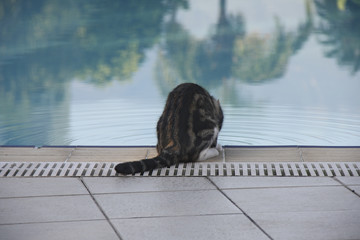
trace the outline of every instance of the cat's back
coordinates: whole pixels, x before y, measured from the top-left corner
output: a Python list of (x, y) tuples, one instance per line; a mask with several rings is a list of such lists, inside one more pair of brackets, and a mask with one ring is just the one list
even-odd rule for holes
[(194, 98), (197, 98), (201, 96), (204, 97), (211, 97), (207, 91), (202, 87), (196, 84), (192, 83), (184, 83), (179, 85), (170, 92), (168, 97), (167, 102), (171, 102), (171, 101), (176, 99), (184, 101), (182, 105), (191, 103)]
[(193, 83), (184, 83), (179, 85), (170, 92), (168, 96), (163, 115), (169, 117), (174, 117), (178, 118), (179, 122), (186, 123), (192, 113), (199, 108), (200, 105), (203, 105), (204, 102), (209, 102), (210, 105), (213, 99), (205, 89), (198, 85)]

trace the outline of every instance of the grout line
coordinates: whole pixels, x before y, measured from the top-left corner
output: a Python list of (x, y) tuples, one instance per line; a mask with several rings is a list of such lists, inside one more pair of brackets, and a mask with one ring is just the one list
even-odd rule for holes
[(222, 157), (224, 164), (226, 161), (225, 148), (223, 148), (222, 153)]
[(300, 158), (301, 162), (305, 162), (303, 156), (302, 150), (298, 145), (297, 148)]
[[(196, 189), (178, 190), (151, 190), (147, 191), (145, 190), (141, 191), (129, 192), (102, 192), (92, 194), (95, 196), (100, 195), (112, 195), (131, 194), (135, 194), (160, 193), (165, 193), (184, 192), (188, 192), (207, 191), (215, 191), (218, 189), (204, 189), (198, 188)], [(174, 178), (179, 178), (183, 176), (181, 176), (174, 176)], [(198, 178), (203, 178), (203, 176), (202, 176)]]
[(107, 221), (103, 219), (84, 219), (82, 220), (61, 220), (55, 221), (57, 220), (49, 221), (39, 221), (27, 222), (23, 222), (5, 223), (1, 223), (0, 226), (7, 225), (18, 225), (35, 224), (44, 224), (51, 223), (49, 224), (56, 223), (69, 223), (86, 222), (92, 222), (103, 221)]
[(76, 148), (73, 148), (70, 152), (68, 156), (67, 157), (64, 162), (66, 162), (64, 163), (68, 162), (71, 157), (73, 152), (74, 152)]
[(333, 178), (334, 180), (338, 182), (344, 187), (350, 191), (357, 196), (360, 197), (360, 194), (358, 193), (354, 190), (349, 187), (340, 180), (338, 178), (334, 177)]
[[(195, 188), (197, 189), (179, 190), (159, 190), (128, 192), (101, 192), (92, 194), (95, 196), (100, 195), (120, 195), (125, 194), (123, 195), (134, 194), (138, 194), (159, 193), (164, 193), (185, 192), (195, 192), (204, 191), (202, 192), (209, 191), (217, 191), (220, 189), (207, 189)], [(289, 189), (298, 188), (318, 188), (337, 187), (341, 187), (343, 186), (333, 184), (335, 185), (327, 185), (299, 186), (293, 185), (295, 186), (281, 186), (261, 187), (242, 187), (226, 188), (222, 190), (246, 190), (253, 189), (257, 190), (266, 189), (286, 189), (291, 188)], [(8, 198), (20, 198), (18, 197), (5, 197)], [(176, 176), (173, 178), (179, 178), (182, 176)], [(206, 178), (206, 176), (202, 176), (198, 178)]]
[(89, 195), (87, 193), (83, 194), (84, 193), (81, 193), (77, 194), (68, 194), (52, 195), (37, 195), (21, 196), (16, 196), (4, 197), (0, 197), (0, 199), (15, 199), (32, 198), (44, 198), (61, 197), (66, 197), (81, 196), (85, 196)]
[(125, 219), (123, 220), (132, 219), (149, 219), (168, 218), (173, 218), (192, 217), (198, 217), (217, 216), (228, 216), (239, 215), (243, 215), (243, 213), (209, 213), (205, 214), (195, 214), (177, 215), (161, 215), (145, 216), (141, 216), (125, 217), (121, 217), (113, 218), (114, 220), (119, 219)]
[[(177, 215), (157, 216), (146, 216), (126, 217), (121, 218), (123, 217), (111, 218), (114, 220), (122, 220), (141, 219), (149, 219), (168, 218), (172, 218), (193, 217), (198, 217), (217, 216), (221, 216), (244, 215), (241, 213), (222, 213), (220, 214), (207, 214), (187, 215)], [(36, 224), (57, 223), (71, 223), (84, 222), (88, 222), (107, 221), (103, 219), (85, 219), (83, 220), (69, 220), (49, 221), (45, 221), (25, 222), (3, 223), (0, 224), (0, 226), (13, 225), (17, 225)]]
[(209, 177), (206, 177), (217, 189), (221, 194), (225, 197), (237, 208), (243, 213), (245, 217), (249, 219), (258, 229), (266, 235), (269, 239), (274, 240), (261, 226), (257, 223), (241, 208), (229, 197), (212, 181)]
[(100, 205), (96, 200), (95, 198), (84, 181), (82, 176), (79, 179), (86, 189), (96, 205), (107, 221), (119, 239), (122, 240), (122, 238), (120, 234), (110, 220), (110, 219), (106, 214), (105, 212)]

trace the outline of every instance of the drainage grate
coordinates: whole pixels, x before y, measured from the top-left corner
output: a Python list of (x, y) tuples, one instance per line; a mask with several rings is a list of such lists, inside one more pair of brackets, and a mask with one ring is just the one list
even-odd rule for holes
[[(188, 163), (180, 164), (167, 168), (158, 169), (140, 174), (134, 176), (360, 176), (360, 162), (284, 162), (278, 163), (273, 162), (241, 163), (237, 162), (219, 163), (206, 163)], [(64, 177), (99, 176), (103, 177), (110, 176), (118, 176), (113, 169), (117, 163), (101, 162), (92, 162), (90, 163), (78, 162), (0, 162), (0, 177)]]

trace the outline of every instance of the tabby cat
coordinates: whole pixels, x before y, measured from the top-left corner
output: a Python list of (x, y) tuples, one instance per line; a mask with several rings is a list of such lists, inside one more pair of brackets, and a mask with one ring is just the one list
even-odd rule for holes
[(218, 155), (222, 148), (217, 142), (218, 133), (221, 130), (224, 116), (219, 101), (214, 98), (203, 88), (197, 84), (189, 83), (185, 83), (177, 86), (168, 96), (164, 110), (157, 124), (157, 136), (158, 140), (157, 147), (158, 156), (149, 159), (145, 159), (138, 161), (121, 163), (116, 165), (115, 169), (117, 173), (126, 174), (133, 174), (173, 165), (180, 162), (186, 162), (201, 161)]

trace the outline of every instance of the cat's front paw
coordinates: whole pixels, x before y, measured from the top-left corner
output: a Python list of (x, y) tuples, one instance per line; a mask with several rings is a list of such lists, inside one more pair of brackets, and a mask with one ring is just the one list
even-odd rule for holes
[(221, 144), (217, 143), (216, 148), (219, 152), (222, 152), (224, 150)]

